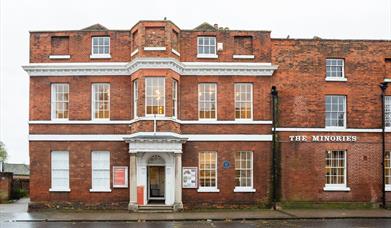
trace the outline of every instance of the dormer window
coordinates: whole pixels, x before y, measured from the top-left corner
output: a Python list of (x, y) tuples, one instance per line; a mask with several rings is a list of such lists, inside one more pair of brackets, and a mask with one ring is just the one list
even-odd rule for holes
[(198, 50), (197, 54), (197, 58), (217, 58), (216, 43), (216, 37), (198, 37), (197, 46), (197, 50)]
[(98, 37), (92, 37), (92, 41), (91, 56), (89, 57), (94, 58), (111, 58), (110, 51), (110, 37), (108, 36), (102, 36)]

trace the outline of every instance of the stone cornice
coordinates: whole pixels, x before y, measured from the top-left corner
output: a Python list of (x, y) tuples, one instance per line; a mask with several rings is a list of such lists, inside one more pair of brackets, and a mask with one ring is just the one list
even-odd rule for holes
[(233, 62), (180, 62), (173, 58), (137, 58), (130, 62), (99, 62), (77, 63), (32, 63), (22, 67), (30, 76), (107, 76), (116, 75), (118, 76), (129, 75), (141, 69), (169, 69), (174, 71), (181, 75), (218, 75), (225, 76), (223, 75), (248, 76), (271, 76), (278, 66), (270, 63), (255, 63)]

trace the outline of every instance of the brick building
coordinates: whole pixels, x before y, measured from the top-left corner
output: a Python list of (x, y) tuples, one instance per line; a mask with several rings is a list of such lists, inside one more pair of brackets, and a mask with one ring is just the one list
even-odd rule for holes
[[(272, 39), (269, 31), (242, 31), (203, 24), (192, 30), (182, 30), (170, 21), (140, 21), (129, 30), (110, 30), (100, 25), (73, 31), (38, 31), (30, 33), (30, 63), (23, 67), (30, 77), (30, 105), (29, 136), (31, 183), (31, 208), (58, 206), (143, 209), (151, 205), (164, 205), (173, 209), (217, 206), (224, 207), (267, 206), (274, 202), (301, 202), (382, 203), (384, 190), (391, 191), (390, 151), (385, 151), (383, 170), (382, 129), (382, 102), (379, 84), (391, 80), (391, 41), (302, 39)], [(386, 133), (391, 123), (391, 97), (385, 96)], [(385, 149), (391, 149), (391, 135), (385, 133)], [(391, 196), (386, 194), (388, 202)]]

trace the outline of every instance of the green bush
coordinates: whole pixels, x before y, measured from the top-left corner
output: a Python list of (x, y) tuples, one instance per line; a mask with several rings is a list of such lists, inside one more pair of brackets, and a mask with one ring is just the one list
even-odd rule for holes
[(15, 189), (12, 193), (12, 198), (14, 199), (18, 199), (28, 196), (28, 194), (26, 190), (24, 189)]

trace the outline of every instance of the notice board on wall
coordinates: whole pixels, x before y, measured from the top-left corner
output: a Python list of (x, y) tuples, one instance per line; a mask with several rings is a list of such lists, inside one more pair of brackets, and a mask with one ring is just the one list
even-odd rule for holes
[(182, 187), (185, 188), (197, 188), (197, 167), (183, 167), (183, 174), (182, 179), (183, 177), (183, 183)]
[(128, 186), (128, 167), (126, 166), (113, 166), (113, 187), (116, 188), (127, 188)]

